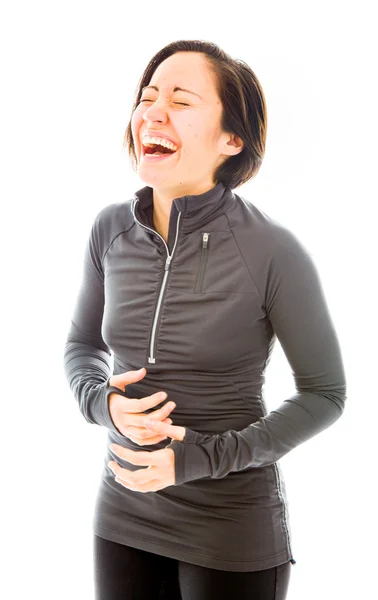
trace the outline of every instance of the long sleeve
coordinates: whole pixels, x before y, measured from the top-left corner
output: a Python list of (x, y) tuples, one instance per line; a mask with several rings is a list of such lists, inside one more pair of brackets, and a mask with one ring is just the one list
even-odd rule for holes
[(85, 250), (82, 280), (64, 350), (64, 368), (66, 377), (82, 414), (89, 423), (101, 425), (118, 432), (109, 412), (108, 401), (109, 394), (115, 391), (123, 396), (121, 391), (107, 383), (111, 375), (111, 351), (102, 338), (101, 330), (104, 306), (104, 276), (102, 264), (102, 249), (100, 230), (100, 212), (92, 226)]
[(229, 430), (222, 434), (204, 435), (187, 428), (183, 442), (173, 440), (169, 445), (175, 452), (176, 485), (204, 477), (221, 478), (231, 472), (253, 467), (264, 467), (277, 461), (294, 448), (330, 426), (340, 417), (344, 409), (346, 397), (346, 379), (337, 335), (329, 311), (317, 268), (307, 250), (292, 232), (282, 228), (274, 242), (274, 250), (265, 258), (260, 256), (258, 266), (249, 265), (249, 269), (259, 293), (262, 306), (273, 330), (280, 342), (291, 368), (295, 381), (296, 393), (283, 401), (280, 406), (241, 431)]

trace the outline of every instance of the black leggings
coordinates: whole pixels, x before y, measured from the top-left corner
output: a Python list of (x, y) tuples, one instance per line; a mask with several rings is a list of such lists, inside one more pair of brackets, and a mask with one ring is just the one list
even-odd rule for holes
[(110, 541), (94, 535), (94, 564), (95, 600), (229, 600), (233, 599), (244, 600), (286, 600), (291, 568), (290, 561), (273, 568), (251, 572), (235, 572), (218, 570), (191, 564)]

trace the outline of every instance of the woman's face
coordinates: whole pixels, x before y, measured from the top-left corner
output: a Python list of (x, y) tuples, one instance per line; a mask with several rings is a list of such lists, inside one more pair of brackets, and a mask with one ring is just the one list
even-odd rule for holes
[[(133, 114), (131, 125), (137, 159), (138, 174), (141, 179), (163, 197), (172, 199), (187, 194), (200, 194), (214, 187), (213, 172), (229, 155), (236, 154), (242, 150), (242, 141), (231, 134), (222, 132), (220, 128), (222, 105), (215, 88), (215, 83), (202, 54), (193, 52), (179, 52), (169, 57), (157, 67), (149, 84), (159, 89), (144, 89), (139, 103)], [(162, 137), (167, 136), (176, 142), (178, 150), (167, 158), (160, 160), (148, 159), (143, 154), (142, 140), (144, 135), (151, 131)], [(176, 86), (190, 91), (174, 90)]]

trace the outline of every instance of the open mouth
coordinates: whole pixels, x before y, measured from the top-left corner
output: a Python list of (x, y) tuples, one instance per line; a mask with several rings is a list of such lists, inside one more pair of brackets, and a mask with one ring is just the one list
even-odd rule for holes
[(159, 157), (157, 156), (170, 155), (175, 154), (177, 151), (172, 150), (161, 145), (156, 144), (152, 145), (146, 146), (142, 144), (142, 156), (147, 156), (145, 155)]

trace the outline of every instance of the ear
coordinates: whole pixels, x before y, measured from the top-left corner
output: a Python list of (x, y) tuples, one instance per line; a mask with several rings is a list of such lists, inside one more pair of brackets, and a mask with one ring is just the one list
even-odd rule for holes
[(228, 141), (226, 142), (227, 148), (227, 154), (231, 155), (235, 155), (240, 153), (243, 150), (244, 144), (240, 137), (235, 134), (232, 134)]

